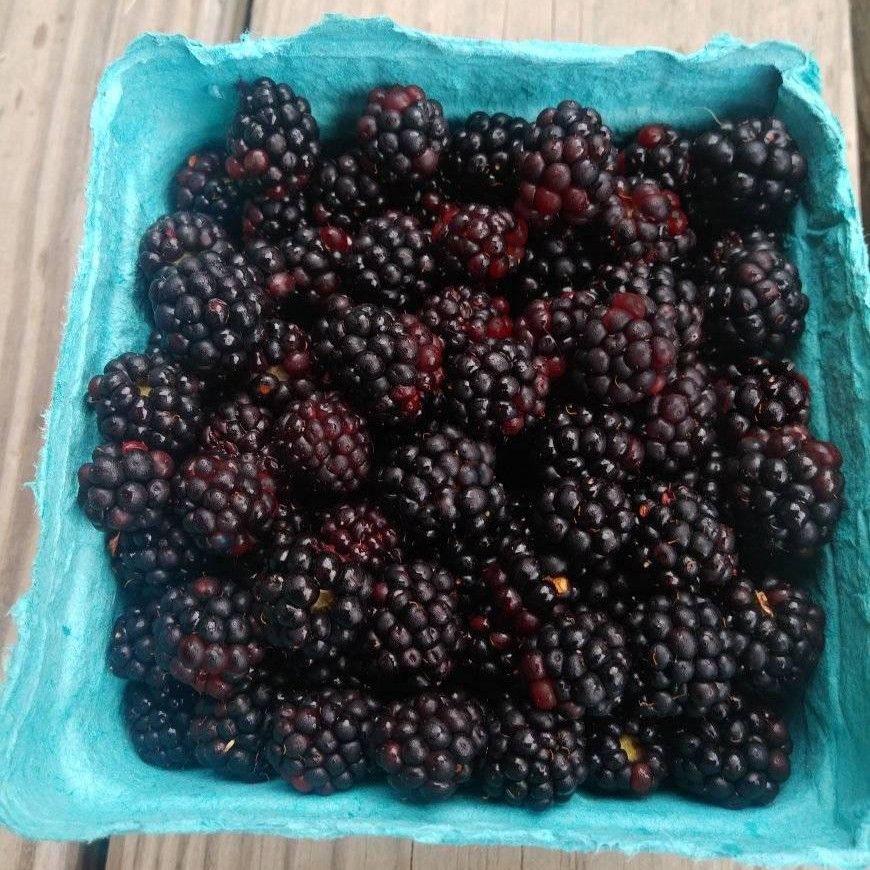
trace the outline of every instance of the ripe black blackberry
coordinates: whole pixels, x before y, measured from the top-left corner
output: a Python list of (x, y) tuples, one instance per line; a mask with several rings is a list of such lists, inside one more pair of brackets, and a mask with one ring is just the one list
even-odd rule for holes
[(361, 566), (374, 575), (380, 575), (386, 566), (403, 560), (402, 543), (398, 532), (378, 506), (367, 502), (341, 503), (329, 508), (321, 517), (321, 523), (317, 536), (325, 548), (345, 559)]
[(318, 494), (341, 495), (353, 492), (363, 485), (370, 473), (372, 465), (372, 443), (365, 420), (348, 406), (336, 393), (315, 393), (307, 398), (291, 402), (275, 424), (273, 450), (290, 478), (313, 488)]
[(514, 686), (521, 654), (521, 638), (517, 636), (511, 624), (502, 620), (495, 605), (484, 604), (468, 609), (464, 616), (465, 633), (460, 652), (457, 672), (460, 679), (464, 678), (472, 688), (477, 684), (493, 688), (501, 687), (507, 689)]
[(234, 456), (216, 453), (203, 453), (192, 457), (183, 464), (173, 481), (173, 503), (184, 528), (203, 552), (215, 555), (241, 556), (248, 552), (266, 535), (277, 512), (276, 481), (256, 457), (249, 454)]
[(354, 235), (346, 266), (350, 292), (356, 297), (363, 296), (371, 301), (392, 306), (402, 311), (415, 311), (432, 291), (436, 274), (435, 252), (429, 231), (421, 227), (417, 219), (409, 215), (389, 213), (367, 220)]
[(625, 626), (631, 641), (633, 669), (630, 690), (630, 708), (642, 717), (671, 717), (685, 713), (703, 715), (728, 697), (737, 666), (733, 651), (733, 638), (718, 607), (706, 598), (688, 592), (680, 591), (650, 597), (641, 601), (626, 619)]
[(268, 541), (268, 548), (274, 550), (289, 547), (296, 538), (310, 531), (310, 520), (309, 511), (305, 505), (291, 501), (285, 497), (279, 505), (277, 514), (270, 530)]
[(196, 766), (190, 732), (190, 719), (194, 704), (194, 695), (190, 690), (175, 683), (168, 683), (157, 689), (138, 683), (129, 683), (125, 689), (122, 705), (122, 711), (126, 727), (136, 752), (145, 763), (170, 770)]
[(361, 407), (372, 422), (387, 425), (395, 425), (418, 418), (440, 389), (444, 376), (442, 361), (443, 342), (413, 315), (396, 313), (391, 309), (372, 304), (347, 305), (347, 299), (339, 299), (317, 323), (314, 332), (314, 352), (319, 362), (332, 373), (340, 387)]
[(219, 242), (227, 240), (227, 233), (215, 219), (206, 214), (188, 211), (179, 211), (161, 217), (148, 227), (140, 240), (138, 260), (139, 266), (145, 276), (149, 278), (153, 276), (164, 266), (175, 265), (192, 256), (211, 250)]
[(382, 212), (385, 207), (385, 195), (377, 178), (362, 168), (359, 152), (355, 150), (335, 158), (323, 160), (312, 182), (310, 197), (312, 201), (312, 215), (317, 225), (329, 224), (351, 232), (366, 219)]
[(264, 300), (262, 290), (213, 252), (205, 252), (185, 259), (175, 266), (168, 266), (158, 272), (150, 284), (148, 292), (156, 327), (161, 336), (161, 348), (185, 368), (202, 373), (227, 373), (241, 370), (261, 337)]
[(486, 718), (488, 741), (480, 772), (484, 796), (490, 799), (501, 800), (515, 806), (524, 805), (542, 809), (570, 798), (587, 777), (583, 721), (571, 721), (551, 712), (541, 711), (528, 704), (505, 697), (492, 704)]
[(137, 531), (159, 525), (170, 502), (171, 490), (170, 481), (175, 470), (175, 463), (169, 454), (161, 450), (149, 450), (142, 441), (124, 441), (120, 443), (102, 444), (94, 449), (91, 461), (84, 464), (78, 470), (78, 501), (87, 517), (96, 528), (106, 531)]
[(228, 132), (226, 170), (232, 180), (245, 182), (251, 188), (277, 195), (282, 195), (304, 187), (315, 170), (320, 156), (319, 130), (306, 99), (296, 94), (289, 85), (275, 82), (268, 78), (260, 78), (249, 84), (240, 82), (239, 106)]
[(663, 188), (682, 193), (690, 179), (690, 157), (691, 141), (683, 136), (674, 128), (666, 124), (649, 124), (640, 128), (625, 148), (621, 151), (618, 159), (617, 168), (621, 175), (655, 179)]
[(575, 570), (610, 568), (615, 559), (630, 546), (636, 533), (637, 521), (632, 511), (629, 497), (619, 483), (600, 477), (584, 475), (580, 477), (566, 477), (542, 485), (533, 504), (532, 519), (541, 542), (563, 554)]
[(504, 297), (491, 295), (484, 290), (461, 284), (452, 284), (441, 287), (427, 297), (418, 313), (420, 320), (434, 333), (443, 339), (447, 349), (452, 351), (463, 347), (470, 342), (479, 342), (485, 339), (505, 339), (511, 335), (513, 327), (509, 304)]
[(633, 571), (624, 569), (620, 566), (615, 569), (599, 570), (586, 573), (575, 585), (577, 602), (592, 610), (601, 611), (614, 620), (621, 623), (626, 616), (649, 591), (638, 579)]
[(547, 624), (525, 642), (519, 667), (519, 674), (532, 705), (540, 710), (555, 711), (575, 721), (585, 714), (593, 716), (609, 715), (622, 699), (628, 684), (631, 662), (625, 633), (620, 625), (609, 620), (604, 614), (579, 607)]
[(789, 778), (792, 741), (786, 723), (772, 708), (733, 694), (703, 717), (685, 717), (676, 721), (669, 748), (671, 781), (678, 790), (703, 800), (735, 809), (768, 804), (776, 797), (781, 786)]
[(445, 404), (447, 411), (458, 423), (469, 431), (490, 439), (514, 436), (533, 425), (545, 413), (545, 400), (550, 388), (550, 380), (543, 362), (534, 358), (529, 347), (510, 338), (504, 339), (487, 339), (466, 345), (461, 349), (447, 355), (445, 386)]
[(387, 185), (416, 185), (435, 174), (449, 143), (449, 128), (440, 103), (427, 97), (422, 88), (412, 85), (396, 85), (374, 88), (368, 95), (366, 108), (356, 124), (356, 138), (360, 148), (363, 165)]
[(306, 219), (308, 212), (308, 203), (303, 193), (295, 192), (281, 197), (259, 194), (245, 201), (241, 219), (241, 229), (244, 239), (260, 239), (275, 243), (288, 236), (292, 235)]
[(365, 660), (364, 669), (370, 685), (388, 689), (432, 689), (443, 683), (454, 670), (455, 658), (461, 637), (455, 579), (448, 570), (420, 559), (387, 565), (373, 585), (370, 603), (364, 652)]
[(761, 223), (770, 224), (782, 220), (797, 202), (807, 173), (806, 162), (781, 119), (771, 117), (721, 123), (719, 129), (701, 133), (691, 147), (692, 181), (694, 193), (705, 202), (708, 211), (744, 224)]
[(666, 740), (656, 720), (632, 718), (622, 715), (611, 718), (590, 718), (587, 722), (587, 757), (589, 773), (586, 783), (587, 787), (610, 794), (626, 794), (638, 797), (643, 797), (657, 790), (667, 776), (668, 768)]
[(442, 800), (449, 797), (469, 781), (486, 747), (487, 740), (483, 711), (477, 701), (438, 693), (424, 693), (408, 699), (387, 704), (377, 718), (368, 740), (370, 756), (375, 766), (386, 775), (389, 784), (401, 797), (419, 801)]
[(524, 219), (516, 216), (507, 208), (477, 204), (447, 206), (432, 229), (432, 236), (438, 248), (444, 269), (462, 279), (476, 283), (495, 284), (517, 269), (525, 254), (525, 246), (528, 236), (528, 228)]
[(713, 446), (707, 457), (697, 468), (685, 471), (676, 478), (676, 482), (682, 483), (691, 488), (718, 510), (722, 519), (730, 522), (730, 512), (725, 498), (724, 482), (725, 453), (720, 446)]
[(805, 560), (814, 556), (820, 547), (830, 541), (844, 506), (843, 493), (845, 482), (841, 469), (842, 457), (835, 444), (814, 439), (803, 425), (790, 425), (777, 429), (752, 429), (738, 441), (732, 454), (726, 458), (724, 471), (726, 497), (745, 541), (753, 543), (768, 552), (792, 555)]
[(793, 696), (802, 690), (814, 671), (824, 649), (825, 613), (805, 592), (772, 575), (767, 575), (757, 582), (743, 578), (724, 594), (722, 601), (728, 624), (735, 632), (735, 652), (740, 670), (736, 682), (744, 688), (766, 697)]
[(157, 666), (152, 628), (153, 622), (159, 615), (159, 607), (155, 600), (147, 603), (128, 605), (115, 621), (113, 627), (107, 655), (108, 667), (115, 676), (129, 681), (145, 683), (152, 688), (159, 689), (165, 682), (167, 675), (165, 671)]
[(330, 298), (341, 290), (344, 271), (351, 245), (351, 236), (342, 229), (332, 226), (313, 227), (303, 223), (290, 235), (280, 241), (278, 248), (293, 290), (308, 306), (317, 307), (325, 305)]
[(172, 184), (171, 198), (175, 208), (181, 211), (191, 211), (209, 215), (226, 227), (233, 226), (237, 218), (240, 204), (240, 192), (237, 186), (228, 176), (225, 170), (226, 153), (221, 149), (214, 147), (191, 153), (175, 174)]
[(201, 443), (207, 451), (232, 456), (243, 454), (260, 454), (272, 438), (273, 416), (269, 410), (254, 403), (251, 396), (245, 393), (237, 393), (235, 397), (221, 402), (212, 413), (202, 433)]
[(339, 689), (330, 688), (293, 694), (275, 707), (272, 731), (266, 750), (266, 756), (273, 769), (295, 790), (304, 794), (330, 795), (350, 788), (368, 778), (370, 769), (366, 754), (366, 746), (380, 705), (366, 692), (354, 689)]
[(180, 682), (215, 698), (225, 698), (232, 692), (232, 686), (247, 677), (252, 668), (263, 660), (264, 648), (260, 641), (260, 630), (254, 619), (250, 592), (232, 581), (210, 576), (202, 576), (190, 583), (169, 588), (160, 600), (159, 615), (152, 626), (157, 664)]

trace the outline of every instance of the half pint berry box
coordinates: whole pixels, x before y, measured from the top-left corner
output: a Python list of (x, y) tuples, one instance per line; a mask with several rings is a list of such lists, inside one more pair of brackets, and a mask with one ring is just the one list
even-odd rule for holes
[[(583, 45), (485, 42), (437, 37), (400, 28), (385, 19), (351, 20), (333, 16), (298, 37), (207, 47), (178, 36), (146, 35), (136, 40), (102, 78), (92, 115), (93, 141), (85, 232), (35, 486), (41, 532), (31, 591), (14, 609), (20, 640), (10, 659), (0, 710), (0, 822), (30, 837), (85, 840), (134, 830), (151, 833), (237, 831), (320, 838), (354, 835), (409, 837), (432, 843), (525, 845), (579, 851), (670, 852), (698, 858), (728, 857), (766, 866), (805, 864), (858, 868), (870, 863), (870, 712), (868, 646), (870, 554), (868, 464), (870, 425), (870, 284), (864, 240), (846, 167), (842, 131), (821, 98), (818, 66), (798, 47), (773, 41), (751, 46), (723, 37), (690, 57), (656, 49), (618, 49)], [(810, 301), (807, 329), (795, 361), (812, 384), (814, 432), (841, 446), (849, 503), (832, 543), (812, 566), (811, 591), (828, 612), (827, 649), (804, 703), (789, 711), (793, 775), (772, 805), (735, 812), (660, 792), (642, 801), (608, 798), (585, 791), (541, 814), (460, 793), (450, 801), (423, 806), (397, 801), (379, 781), (325, 798), (298, 794), (279, 781), (253, 785), (216, 778), (204, 770), (164, 771), (144, 765), (133, 751), (118, 713), (124, 686), (105, 667), (105, 643), (120, 601), (101, 543), (76, 505), (76, 468), (86, 461), (97, 434), (81, 397), (88, 378), (119, 352), (145, 345), (148, 331), (137, 290), (137, 244), (144, 229), (167, 209), (167, 170), (205, 142), (220, 140), (237, 106), (237, 83), (263, 76), (290, 83), (309, 99), (325, 138), (350, 129), (368, 90), (385, 82), (415, 82), (440, 101), (451, 120), (481, 109), (528, 117), (568, 96), (598, 109), (619, 138), (654, 120), (699, 132), (715, 119), (776, 115), (787, 124), (808, 164), (808, 181), (785, 242)]]

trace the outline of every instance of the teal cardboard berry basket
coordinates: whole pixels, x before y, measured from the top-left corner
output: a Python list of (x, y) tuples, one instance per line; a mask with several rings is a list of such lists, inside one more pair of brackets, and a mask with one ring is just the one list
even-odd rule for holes
[[(542, 43), (500, 43), (436, 37), (398, 27), (387, 19), (357, 20), (332, 17), (296, 38), (247, 41), (213, 48), (177, 36), (143, 35), (105, 73), (92, 111), (93, 143), (86, 225), (35, 488), (42, 533), (30, 592), (14, 609), (20, 639), (11, 659), (0, 714), (0, 822), (32, 838), (87, 839), (125, 832), (204, 832), (237, 830), (301, 837), (385, 835), (442, 843), (525, 845), (584, 851), (616, 849), (629, 853), (651, 850), (702, 858), (726, 856), (768, 866), (806, 863), (858, 868), (870, 864), (870, 693), (868, 643), (870, 552), (867, 445), (870, 426), (870, 290), (866, 249), (846, 166), (842, 131), (820, 96), (818, 67), (799, 47), (773, 42), (750, 46), (722, 37), (690, 57), (659, 50)], [(236, 102), (235, 82), (264, 75), (289, 82), (309, 99), (325, 133), (348, 127), (370, 86), (387, 81), (418, 81), (455, 118), (481, 108), (529, 116), (566, 95), (596, 107), (620, 135), (655, 119), (698, 130), (717, 118), (774, 112), (785, 120), (810, 164), (809, 184), (788, 244), (811, 300), (808, 328), (796, 361), (814, 385), (814, 429), (843, 448), (849, 508), (810, 582), (829, 613), (826, 654), (804, 704), (791, 712), (794, 774), (772, 806), (738, 812), (702, 805), (668, 793), (637, 803), (582, 794), (543, 814), (460, 796), (442, 805), (421, 807), (399, 803), (378, 783), (329, 798), (299, 796), (278, 782), (255, 786), (218, 780), (204, 772), (163, 772), (141, 764), (126, 739), (118, 709), (123, 684), (104, 669), (104, 651), (116, 604), (116, 589), (101, 543), (75, 505), (75, 470), (89, 455), (97, 433), (81, 399), (87, 378), (116, 353), (142, 345), (148, 328), (134, 300), (136, 249), (141, 230), (168, 207), (166, 168), (206, 141), (220, 138)]]

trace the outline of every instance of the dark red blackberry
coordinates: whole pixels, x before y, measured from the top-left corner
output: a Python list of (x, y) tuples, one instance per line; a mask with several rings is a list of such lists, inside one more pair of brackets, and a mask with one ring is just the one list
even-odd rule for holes
[(139, 266), (146, 277), (152, 277), (164, 266), (177, 265), (187, 258), (211, 250), (218, 242), (227, 240), (227, 233), (217, 221), (208, 215), (189, 211), (180, 211), (161, 217), (147, 228), (140, 241), (138, 258)]
[(734, 443), (753, 428), (776, 428), (790, 424), (808, 424), (810, 412), (810, 389), (806, 378), (797, 371), (790, 360), (771, 360), (759, 357), (750, 357), (728, 367), (716, 385), (721, 415), (720, 431), (729, 443)]
[(740, 670), (736, 682), (746, 688), (766, 697), (793, 696), (805, 686), (814, 671), (824, 649), (825, 613), (805, 592), (772, 575), (767, 575), (756, 583), (744, 578), (726, 591), (722, 599), (723, 610), (729, 625), (735, 632), (735, 652)]
[(599, 612), (578, 608), (567, 615), (545, 625), (525, 642), (519, 669), (519, 674), (533, 706), (541, 710), (555, 711), (573, 720), (581, 718), (585, 713), (594, 716), (609, 715), (622, 698), (627, 686), (631, 663), (624, 630)]
[(350, 231), (358, 226), (366, 219), (382, 212), (385, 207), (384, 193), (377, 179), (362, 168), (359, 153), (352, 151), (333, 159), (325, 159), (314, 177), (310, 196), (312, 200), (312, 215), (317, 225), (329, 224)]
[(152, 601), (141, 605), (136, 604), (127, 606), (114, 622), (107, 657), (109, 670), (117, 677), (131, 681), (145, 683), (158, 690), (166, 680), (166, 672), (157, 666), (152, 628), (153, 621), (159, 616), (159, 607), (157, 602)]
[(101, 435), (111, 441), (142, 441), (150, 448), (164, 451), (176, 456), (188, 450), (198, 439), (203, 423), (201, 395), (204, 387), (199, 378), (170, 363), (159, 353), (125, 353), (107, 363), (102, 374), (94, 376), (88, 383), (87, 402), (95, 409)]
[(737, 572), (738, 563), (735, 534), (731, 527), (720, 521), (717, 508), (688, 486), (668, 483), (648, 484), (634, 495), (635, 514), (638, 520), (634, 557), (637, 565), (659, 590), (689, 590), (711, 595), (732, 585)]
[(94, 449), (91, 461), (82, 465), (78, 472), (78, 501), (87, 517), (96, 528), (107, 531), (137, 531), (159, 525), (170, 502), (171, 489), (170, 480), (175, 470), (174, 461), (168, 453), (160, 450), (150, 450), (140, 441), (125, 441), (121, 443), (103, 444)]
[(568, 363), (569, 376), (574, 384), (586, 394), (609, 404), (623, 404), (632, 403), (660, 392), (675, 373), (678, 345), (674, 322), (667, 312), (667, 306), (658, 306), (651, 298), (632, 293), (616, 293), (607, 304), (596, 305), (589, 313), (585, 326), (577, 339), (576, 348)]
[(410, 699), (392, 702), (386, 706), (377, 718), (368, 740), (370, 756), (375, 766), (386, 775), (388, 783), (401, 797), (418, 801), (441, 800), (449, 797), (470, 780), (473, 772), (485, 750), (487, 741), (483, 711), (477, 701), (436, 693), (424, 693)]
[(637, 522), (632, 512), (630, 499), (620, 484), (602, 477), (584, 476), (578, 477), (564, 477), (552, 483), (543, 483), (533, 504), (532, 520), (542, 543), (563, 553), (575, 569), (609, 567), (615, 558), (630, 546), (634, 538)]
[(449, 129), (440, 103), (427, 97), (422, 88), (412, 85), (396, 85), (374, 88), (368, 95), (366, 108), (356, 124), (356, 138), (360, 147), (363, 164), (385, 183), (393, 185), (414, 185), (431, 176), (438, 170), (442, 155), (449, 143)]
[(373, 585), (366, 633), (364, 670), (371, 685), (389, 689), (404, 688), (424, 689), (437, 687), (447, 679), (453, 671), (461, 634), (455, 579), (447, 570), (430, 562), (415, 560), (401, 564), (388, 564)]
[(322, 377), (315, 364), (308, 333), (298, 324), (271, 317), (264, 322), (263, 335), (252, 356), (250, 371), (245, 382), (245, 386), (253, 401), (275, 413), (282, 411), (291, 401), (310, 397), (317, 390)]
[(262, 291), (254, 284), (246, 281), (215, 252), (205, 252), (182, 260), (177, 266), (166, 267), (156, 274), (148, 290), (156, 327), (162, 335), (161, 348), (186, 368), (201, 373), (224, 373), (238, 371), (245, 366), (251, 352), (261, 338), (264, 304)]
[(204, 448), (210, 452), (236, 456), (243, 454), (260, 454), (272, 438), (273, 416), (269, 410), (253, 402), (252, 397), (245, 393), (238, 393), (235, 397), (221, 402), (211, 415), (203, 431), (201, 441)]
[(309, 397), (291, 402), (275, 424), (273, 451), (293, 481), (311, 486), (317, 493), (337, 495), (354, 492), (365, 482), (371, 470), (372, 460), (372, 443), (365, 420), (355, 412), (335, 393), (315, 393)]
[(251, 83), (239, 83), (239, 106), (228, 132), (226, 170), (231, 179), (244, 182), (255, 189), (280, 195), (305, 187), (315, 169), (320, 155), (319, 129), (306, 99), (296, 94), (289, 85), (275, 82), (268, 78), (260, 78)]
[(492, 705), (486, 717), (488, 741), (480, 772), (484, 796), (490, 799), (501, 800), (515, 806), (525, 805), (541, 810), (570, 798), (587, 777), (583, 721), (569, 721), (555, 713), (539, 710), (528, 704), (505, 697)]
[(439, 248), (443, 265), (449, 272), (472, 282), (491, 284), (499, 282), (516, 269), (524, 256), (528, 230), (525, 220), (516, 216), (507, 208), (477, 204), (462, 205), (444, 208), (439, 220), (433, 227), (432, 236)]
[(241, 226), (242, 234), (245, 239), (261, 239), (275, 243), (288, 236), (292, 235), (305, 220), (308, 212), (308, 204), (304, 194), (295, 192), (281, 197), (260, 194), (246, 201), (242, 211)]
[(790, 554), (803, 559), (812, 558), (821, 546), (830, 541), (844, 506), (843, 493), (845, 482), (841, 469), (842, 459), (840, 452), (833, 443), (816, 440), (804, 426), (792, 425), (772, 430), (752, 429), (738, 441), (732, 454), (725, 459), (726, 497), (745, 541), (751, 542), (768, 552)]
[(231, 456), (215, 453), (204, 453), (192, 457), (183, 464), (173, 482), (173, 499), (175, 508), (184, 528), (193, 538), (197, 546), (207, 554), (241, 556), (250, 550), (266, 535), (277, 512), (276, 481), (255, 457), (249, 454)]
[(729, 697), (731, 682), (737, 672), (732, 636), (719, 609), (709, 599), (681, 591), (654, 596), (641, 601), (626, 619), (625, 628), (631, 640), (633, 669), (630, 691), (631, 707), (642, 717), (672, 717), (682, 713), (703, 714)]
[(341, 299), (315, 326), (314, 351), (319, 362), (332, 373), (339, 385), (364, 411), (373, 422), (392, 426), (419, 417), (424, 408), (440, 389), (443, 379), (442, 356), (443, 342), (411, 314), (399, 315), (391, 309), (372, 304), (347, 306)]
[(489, 339), (467, 344), (463, 349), (447, 355), (445, 393), (447, 411), (457, 422), (469, 431), (491, 439), (501, 436), (514, 436), (535, 423), (545, 413), (545, 399), (549, 392), (550, 382), (543, 362), (534, 358), (529, 347), (512, 339)]
[(569, 228), (559, 228), (554, 231), (542, 234), (533, 234), (526, 244), (525, 255), (514, 274), (505, 283), (506, 291), (519, 302), (526, 303), (534, 299), (557, 296), (563, 290), (579, 289), (585, 287), (594, 274), (594, 267), (588, 251), (588, 243), (576, 230)]
[(744, 223), (770, 223), (782, 220), (797, 202), (807, 173), (806, 162), (781, 120), (770, 117), (746, 119), (738, 122), (724, 122), (718, 129), (702, 133), (695, 140), (691, 148), (692, 182), (694, 192), (712, 213)]
[(190, 154), (173, 178), (171, 196), (175, 208), (181, 211), (191, 211), (209, 215), (226, 227), (234, 226), (240, 205), (240, 193), (236, 185), (228, 176), (224, 167), (226, 155), (221, 148), (209, 148)]
[(136, 752), (145, 763), (159, 768), (174, 769), (192, 767), (196, 765), (190, 733), (190, 719), (194, 704), (194, 694), (185, 687), (170, 682), (158, 689), (138, 683), (129, 683), (126, 687), (123, 698), (122, 709), (125, 724)]
[(366, 221), (354, 236), (346, 267), (350, 293), (355, 297), (364, 297), (374, 302), (390, 305), (402, 311), (416, 310), (432, 291), (436, 274), (435, 254), (430, 233), (421, 227), (417, 219), (409, 215), (389, 213)]
[(328, 795), (348, 789), (369, 778), (369, 766), (366, 756), (366, 746), (380, 705), (366, 692), (353, 689), (329, 689), (293, 694), (275, 707), (272, 732), (266, 748), (266, 756), (273, 769), (295, 790), (304, 794)]
[(387, 565), (402, 561), (403, 557), (400, 535), (377, 505), (366, 502), (353, 503), (342, 503), (332, 507), (322, 515), (320, 528), (317, 536), (325, 548), (361, 566), (374, 575), (379, 575)]
[(685, 189), (690, 178), (690, 157), (691, 141), (683, 136), (674, 128), (666, 124), (649, 124), (640, 128), (629, 143), (620, 153), (617, 164), (617, 169), (621, 175), (642, 177), (656, 180), (663, 188), (681, 193)]
[(630, 415), (610, 408), (599, 408), (578, 404), (569, 403), (552, 407), (536, 433), (535, 444), (535, 460), (543, 479), (548, 483), (555, 483), (563, 477), (577, 477), (584, 473), (619, 482), (632, 477), (639, 471), (645, 455), (643, 442), (634, 431), (634, 420)]
[(470, 342), (479, 342), (485, 339), (504, 339), (510, 337), (513, 327), (507, 299), (461, 284), (443, 286), (428, 296), (418, 314), (421, 321), (434, 333), (443, 339), (447, 348), (453, 350), (463, 347)]
[(204, 558), (190, 537), (173, 517), (166, 516), (156, 527), (141, 530), (120, 532), (109, 540), (108, 547), (111, 557), (111, 564), (120, 588), (135, 600), (146, 600), (160, 597), (169, 585), (177, 585), (193, 578), (202, 567)]
[(667, 763), (666, 740), (655, 720), (619, 716), (612, 718), (590, 718), (587, 722), (587, 755), (589, 774), (586, 785), (594, 790), (610, 794), (619, 794), (643, 797), (657, 790), (667, 775)]
[(252, 668), (262, 661), (265, 651), (259, 639), (260, 629), (254, 618), (251, 594), (232, 581), (210, 576), (203, 576), (183, 586), (170, 587), (160, 600), (158, 617), (152, 625), (157, 663), (177, 680), (215, 698), (225, 698), (232, 692), (232, 686), (248, 676)]
[(671, 781), (678, 790), (703, 800), (735, 809), (768, 804), (776, 797), (782, 784), (788, 779), (791, 769), (789, 759), (793, 745), (786, 723), (769, 707), (749, 701), (737, 695), (732, 695), (723, 703), (718, 705), (704, 717), (685, 717), (677, 721), (670, 742), (670, 767)]

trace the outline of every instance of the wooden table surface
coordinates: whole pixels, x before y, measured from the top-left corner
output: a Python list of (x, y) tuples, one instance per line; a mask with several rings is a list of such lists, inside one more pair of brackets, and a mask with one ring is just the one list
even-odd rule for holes
[[(232, 41), (246, 28), (258, 35), (292, 35), (319, 19), (327, 10), (359, 15), (388, 14), (401, 23), (445, 34), (513, 39), (529, 38), (614, 44), (657, 44), (684, 51), (697, 49), (715, 33), (726, 31), (750, 41), (772, 38), (792, 39), (813, 51), (821, 64), (825, 95), (845, 128), (853, 179), (858, 177), (859, 155), (855, 76), (866, 85), (870, 77), (870, 51), (858, 51), (854, 70), (849, 0), (526, 0), (139, 0), (0, 0), (0, 162), (5, 174), (0, 193), (0, 213), (9, 219), (0, 252), (0, 453), (0, 615), (26, 590), (38, 531), (30, 491), (23, 486), (31, 477), (41, 441), (41, 413), (46, 405), (82, 228), (84, 183), (89, 154), (88, 113), (100, 72), (142, 30), (180, 32), (205, 42)], [(628, 862), (617, 853), (585, 856), (531, 849), (435, 847), (384, 839), (350, 839), (332, 842), (297, 841), (251, 836), (126, 836), (85, 846), (25, 841), (0, 828), (0, 866), (5, 870), (196, 870), (425, 870), (444, 867), (495, 870), (569, 868), (621, 870)], [(633, 861), (635, 870), (683, 870), (693, 862), (668, 856), (648, 855)], [(870, 0), (857, 0), (852, 12), (856, 35), (870, 45)], [(870, 98), (866, 87), (860, 91), (863, 133), (870, 138)], [(15, 642), (11, 619), (0, 619), (0, 650)], [(717, 869), (733, 864), (718, 860)]]

